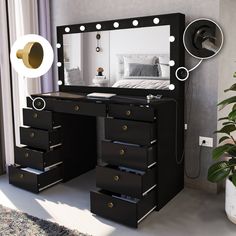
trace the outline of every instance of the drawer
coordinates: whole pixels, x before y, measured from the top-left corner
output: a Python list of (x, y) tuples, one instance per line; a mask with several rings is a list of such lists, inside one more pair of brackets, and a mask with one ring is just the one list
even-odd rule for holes
[(128, 119), (140, 121), (154, 121), (155, 117), (154, 109), (149, 107), (132, 106), (126, 105), (112, 104), (110, 105), (109, 106), (109, 110), (108, 112), (109, 116), (117, 118), (126, 119)]
[(50, 150), (51, 148), (61, 144), (61, 128), (50, 131), (47, 131), (30, 128), (20, 127), (20, 138), (21, 144), (24, 144), (31, 147), (46, 150)]
[(115, 143), (107, 141), (102, 141), (102, 160), (108, 163), (109, 164), (128, 167), (136, 169), (145, 170), (156, 164), (157, 156), (157, 147), (158, 146), (154, 145), (147, 147), (139, 147), (132, 145), (123, 144), (119, 143)]
[(58, 100), (54, 102), (54, 111), (59, 112), (75, 114), (78, 114), (90, 116), (102, 116), (102, 117), (106, 116), (106, 106), (107, 105), (103, 104), (94, 103), (69, 101)]
[(90, 200), (91, 212), (98, 215), (109, 219), (126, 225), (132, 227), (137, 227), (140, 222), (156, 208), (156, 188), (149, 193), (141, 199), (130, 199), (122, 198), (122, 196), (113, 194), (110, 192), (102, 190), (97, 192), (90, 192)]
[(21, 165), (21, 166), (25, 166), (36, 169), (40, 170), (45, 171), (45, 169), (54, 165), (58, 165), (58, 164), (62, 163), (61, 147), (58, 147), (50, 151), (43, 151), (38, 149), (32, 149), (26, 146), (27, 147), (15, 147), (15, 163)]
[(155, 186), (157, 181), (156, 168), (154, 167), (145, 172), (141, 170), (139, 174), (132, 172), (126, 172), (122, 166), (123, 170), (120, 170), (119, 167), (111, 166), (108, 165), (103, 167), (98, 165), (96, 168), (96, 186), (103, 189), (113, 192), (133, 197), (140, 198), (149, 192)]
[(135, 144), (144, 145), (149, 145), (156, 140), (156, 127), (155, 123), (150, 123), (134, 121), (121, 120), (117, 119), (106, 118), (105, 121), (105, 138), (109, 140), (116, 141), (121, 141)]
[(55, 127), (61, 126), (60, 125), (57, 121), (53, 112), (44, 110), (42, 111), (38, 111), (31, 109), (23, 109), (23, 124), (26, 126), (30, 126), (34, 128), (44, 129), (47, 130), (51, 130)]
[(19, 166), (9, 166), (9, 183), (24, 189), (32, 192), (37, 193), (61, 181), (62, 181), (62, 167), (61, 165), (45, 172), (39, 173), (38, 174), (29, 172), (29, 171), (24, 170), (20, 169), (23, 167)]

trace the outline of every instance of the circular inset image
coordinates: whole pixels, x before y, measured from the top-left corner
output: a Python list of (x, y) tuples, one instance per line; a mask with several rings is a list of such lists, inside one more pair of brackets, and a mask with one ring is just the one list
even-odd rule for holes
[(216, 55), (221, 49), (223, 44), (224, 38), (222, 30), (218, 24), (210, 19), (200, 18), (190, 23), (186, 28), (183, 35), (183, 40), (184, 46), (188, 53), (194, 57), (200, 59), (208, 59)]
[(44, 109), (46, 105), (46, 103), (44, 99), (40, 97), (37, 97), (33, 99), (32, 104), (33, 108), (38, 111), (40, 111), (44, 110)]
[(175, 74), (177, 79), (181, 81), (184, 81), (188, 79), (189, 77), (189, 70), (187, 68), (183, 67), (179, 67), (176, 71)]
[(50, 69), (54, 59), (54, 55), (52, 47), (48, 41), (43, 37), (38, 35), (32, 34), (28, 34), (30, 35), (25, 35), (16, 40), (11, 49), (10, 57), (12, 66), (16, 71), (19, 75), (29, 78), (35, 78), (39, 77), (43, 75)]

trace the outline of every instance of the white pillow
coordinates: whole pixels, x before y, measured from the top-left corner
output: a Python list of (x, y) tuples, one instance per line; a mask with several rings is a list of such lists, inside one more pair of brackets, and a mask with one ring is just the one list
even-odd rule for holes
[(157, 59), (157, 57), (148, 55), (135, 55), (131, 56), (124, 56), (124, 77), (129, 77), (129, 65), (130, 63), (147, 64), (153, 64), (154, 66), (155, 62), (155, 59)]
[(161, 75), (159, 76), (170, 78), (170, 73), (169, 58), (167, 57), (159, 57), (159, 63), (161, 71)]

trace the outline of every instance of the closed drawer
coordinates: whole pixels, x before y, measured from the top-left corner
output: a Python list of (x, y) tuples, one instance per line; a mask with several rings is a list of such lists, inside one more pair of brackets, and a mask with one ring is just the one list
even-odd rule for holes
[(117, 118), (126, 119), (128, 119), (140, 121), (154, 121), (155, 118), (154, 109), (149, 107), (147, 107), (131, 106), (125, 105), (124, 105), (113, 104), (109, 105), (109, 112), (108, 110), (109, 116)]
[(102, 160), (108, 163), (109, 164), (128, 167), (136, 169), (145, 170), (156, 164), (157, 156), (157, 149), (156, 145), (154, 145), (147, 147), (138, 147), (136, 146), (123, 144), (115, 143), (107, 141), (102, 141)]
[(102, 190), (97, 192), (90, 192), (90, 198), (91, 212), (98, 215), (109, 219), (126, 225), (132, 227), (137, 227), (140, 222), (155, 209), (156, 205), (156, 189), (154, 189), (141, 199), (126, 199), (120, 195), (115, 195), (110, 192)]
[(27, 147), (15, 147), (15, 163), (24, 166), (44, 171), (49, 167), (62, 163), (61, 147), (56, 148), (51, 151), (43, 151), (38, 149), (32, 149), (26, 146)]
[(23, 170), (21, 166), (9, 166), (9, 183), (32, 192), (37, 193), (61, 181), (62, 181), (62, 169), (61, 165), (59, 166), (54, 168), (48, 171), (36, 174), (25, 170)]
[(96, 168), (96, 186), (103, 189), (113, 192), (133, 197), (140, 198), (146, 194), (155, 186), (157, 181), (156, 178), (156, 168), (154, 167), (145, 171), (147, 172), (142, 171), (138, 174), (134, 172), (127, 172), (124, 167), (122, 170), (117, 167), (107, 165), (106, 167), (98, 166)]
[(24, 144), (28, 146), (45, 150), (49, 150), (53, 147), (61, 144), (61, 132), (60, 128), (51, 131), (47, 131), (30, 128), (20, 127), (20, 138), (21, 144)]
[(105, 120), (105, 138), (109, 140), (116, 141), (121, 141), (135, 144), (144, 145), (150, 145), (156, 138), (156, 127), (155, 123), (151, 123), (132, 121), (123, 120), (107, 118)]
[(102, 116), (102, 117), (106, 116), (106, 104), (88, 103), (81, 102), (67, 101), (58, 100), (54, 102), (54, 111), (59, 112), (75, 114), (78, 114), (90, 116)]
[(38, 111), (31, 109), (23, 109), (23, 124), (27, 126), (31, 126), (33, 128), (37, 128), (41, 129), (50, 130), (54, 128), (59, 126), (59, 124), (53, 114), (53, 112), (44, 110), (42, 111)]

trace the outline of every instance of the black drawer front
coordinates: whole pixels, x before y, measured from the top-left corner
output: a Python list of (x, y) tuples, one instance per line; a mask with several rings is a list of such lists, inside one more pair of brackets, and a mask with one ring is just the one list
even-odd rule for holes
[(20, 127), (20, 138), (21, 144), (24, 144), (28, 146), (45, 150), (50, 150), (50, 148), (61, 143), (61, 131), (60, 129), (56, 129), (51, 131), (47, 131), (30, 128)]
[(54, 111), (59, 112), (75, 114), (78, 114), (90, 116), (102, 116), (102, 117), (106, 116), (106, 104), (88, 103), (81, 102), (67, 101), (58, 100), (54, 102)]
[(56, 164), (62, 162), (61, 149), (61, 147), (56, 148), (53, 150), (48, 152), (44, 152), (39, 150), (31, 149), (28, 147), (15, 147), (15, 163), (20, 165), (22, 166), (26, 166), (35, 169), (41, 170), (43, 171), (48, 167)]
[(109, 140), (116, 141), (121, 141), (135, 144), (144, 145), (150, 145), (152, 141), (156, 139), (156, 127), (155, 123), (151, 123), (132, 121), (123, 120), (107, 118), (105, 120), (105, 138)]
[(23, 124), (27, 126), (31, 126), (32, 128), (36, 128), (48, 130), (54, 129), (52, 128), (55, 127), (60, 126), (54, 117), (52, 112), (44, 110), (45, 111), (38, 111), (31, 109), (23, 109)]
[(140, 198), (145, 195), (147, 191), (151, 189), (155, 185), (156, 181), (156, 169), (154, 168), (148, 170), (143, 174), (142, 175), (133, 173), (130, 173), (123, 171), (117, 169), (119, 168), (107, 166), (106, 167), (98, 166), (96, 168), (96, 186), (103, 189), (113, 192), (133, 197)]
[(157, 157), (157, 149), (156, 145), (153, 145), (149, 147), (139, 147), (128, 145), (115, 143), (107, 141), (102, 141), (102, 160), (110, 164), (119, 166), (123, 166), (127, 167), (141, 170), (145, 170), (152, 166), (156, 163)]
[[(53, 110), (54, 104), (55, 99), (51, 98), (42, 97), (44, 100), (46, 104), (45, 103), (45, 107), (44, 111), (47, 110)], [(27, 107), (32, 108), (33, 108), (32, 99), (29, 97), (27, 97), (26, 100), (27, 103)], [(38, 105), (36, 104), (35, 104), (36, 106)]]
[(91, 212), (98, 215), (123, 224), (127, 225), (131, 227), (137, 227), (139, 222), (141, 221), (144, 216), (156, 207), (156, 189), (154, 189), (143, 198), (134, 202), (132, 202), (116, 198), (112, 193), (106, 191), (92, 192), (90, 193), (91, 207)]
[(32, 192), (37, 193), (61, 181), (62, 179), (62, 168), (63, 167), (59, 166), (41, 174), (35, 174), (21, 169), (21, 167), (11, 166), (9, 166), (9, 183), (24, 189)]
[(140, 121), (154, 121), (155, 117), (155, 114), (153, 109), (149, 107), (130, 106), (126, 105), (111, 104), (110, 106), (109, 104), (109, 116), (116, 117), (114, 118), (128, 119)]

